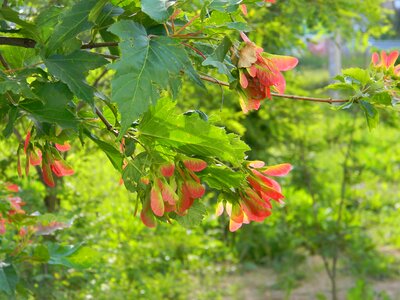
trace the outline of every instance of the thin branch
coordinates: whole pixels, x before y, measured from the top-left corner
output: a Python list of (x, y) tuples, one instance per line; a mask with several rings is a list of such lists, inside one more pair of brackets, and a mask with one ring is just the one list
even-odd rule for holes
[[(349, 100), (343, 99), (322, 98), (310, 97), (303, 96), (291, 95), (275, 93), (271, 93), (271, 95), (275, 97), (284, 98), (302, 101), (318, 102), (325, 103), (333, 104), (334, 103), (344, 103), (349, 102)], [(203, 80), (223, 86), (229, 86), (229, 83), (220, 81), (220, 80), (214, 78), (209, 76), (200, 75), (200, 78)]]
[(115, 55), (106, 54), (100, 53), (95, 53), (97, 54), (104, 57), (108, 59), (114, 60), (119, 59), (119, 56)]
[[(107, 130), (114, 134), (117, 138), (119, 134), (118, 130), (114, 129), (113, 125), (108, 121), (97, 106), (94, 106), (94, 110), (96, 114), (105, 126), (106, 126)], [(98, 84), (101, 79), (108, 71), (108, 69), (106, 69), (97, 77), (92, 86), (95, 88), (96, 88)]]
[(115, 134), (117, 136), (118, 136), (118, 132), (114, 129), (113, 128), (112, 124), (108, 121), (99, 109), (99, 108), (95, 106), (95, 112), (100, 119), (105, 125), (107, 129), (108, 130)]
[(184, 25), (179, 29), (176, 32), (176, 34), (179, 34), (181, 32), (190, 25), (197, 19), (201, 16), (199, 15), (197, 15), (195, 16), (191, 19)]
[(175, 26), (174, 22), (176, 18), (179, 14), (181, 11), (182, 10), (178, 9), (177, 10), (176, 9), (172, 15), (171, 15), (169, 19), (171, 22), (172, 33), (174, 34), (175, 32)]
[(106, 75), (109, 70), (109, 68), (108, 70), (107, 68), (103, 70), (101, 74), (97, 77), (93, 84), (93, 87), (97, 87), (101, 79)]
[[(12, 37), (8, 37), (0, 36), (0, 45), (6, 45), (23, 47), (28, 48), (34, 48), (36, 45), (36, 41), (32, 39), (28, 38)], [(120, 44), (117, 42), (102, 42), (98, 43), (93, 43), (85, 44), (81, 46), (81, 49), (90, 49), (106, 47), (116, 47)]]
[(2, 54), (0, 52), (0, 61), (1, 65), (5, 68), (6, 71), (9, 71), (10, 69), (10, 67), (7, 62), (4, 58)]
[(185, 43), (182, 42), (181, 44), (191, 49), (198, 54), (204, 59), (208, 58), (198, 49), (194, 47), (189, 44)]
[(166, 32), (167, 36), (171, 35), (170, 34), (168, 27), (166, 23), (163, 23), (164, 28)]
[(271, 93), (272, 96), (277, 97), (290, 99), (304, 101), (318, 102), (325, 103), (333, 104), (334, 103), (344, 103), (349, 102), (349, 100), (343, 99), (322, 98), (310, 97), (301, 96), (293, 95), (281, 94), (275, 93)]
[(36, 41), (32, 39), (28, 38), (8, 37), (4, 37), (0, 36), (0, 45), (6, 45), (22, 47), (29, 48), (34, 48), (36, 45)]
[(106, 47), (116, 47), (120, 44), (117, 42), (102, 42), (98, 43), (93, 43), (85, 44), (81, 46), (81, 49), (90, 49)]
[(10, 68), (4, 71), (6, 73), (11, 73), (27, 69), (32, 68), (39, 65), (44, 64), (44, 62), (42, 61), (39, 62), (32, 65), (29, 65), (27, 66), (14, 69), (10, 69)]
[(199, 76), (202, 80), (217, 84), (223, 86), (225, 86), (229, 87), (229, 83), (220, 81), (218, 79), (208, 76), (203, 75), (199, 75)]
[(187, 40), (191, 39), (196, 40), (213, 40), (217, 41), (218, 40), (209, 36), (197, 36), (203, 33), (200, 31), (197, 32), (187, 34), (183, 34), (171, 35), (171, 37), (178, 39), (183, 39)]

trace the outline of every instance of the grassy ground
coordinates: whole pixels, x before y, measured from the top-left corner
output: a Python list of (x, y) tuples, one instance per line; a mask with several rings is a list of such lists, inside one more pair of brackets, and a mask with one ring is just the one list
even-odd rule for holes
[[(318, 300), (331, 299), (331, 287), (329, 278), (324, 269), (322, 261), (319, 257), (309, 257), (302, 267), (302, 272), (306, 276), (301, 280), (297, 281), (296, 286), (289, 290), (278, 289), (277, 286), (282, 284), (282, 279), (272, 268), (256, 267), (255, 269), (233, 274), (225, 279), (223, 286), (224, 289), (232, 291), (236, 294), (225, 296), (224, 300), (237, 300), (241, 299), (248, 300), (309, 300), (314, 299)], [(381, 280), (367, 280), (363, 282), (357, 282), (356, 278), (340, 272), (337, 281), (339, 299), (360, 300), (369, 299), (373, 300), (378, 299), (393, 300), (400, 299), (400, 278), (388, 278)], [(394, 255), (400, 260), (400, 251), (394, 252), (390, 251), (390, 255)], [(293, 280), (288, 277), (288, 281)]]

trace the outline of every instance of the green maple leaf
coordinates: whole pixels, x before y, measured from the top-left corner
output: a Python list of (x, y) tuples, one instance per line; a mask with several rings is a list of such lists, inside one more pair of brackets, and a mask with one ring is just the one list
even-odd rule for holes
[(88, 71), (99, 67), (107, 63), (107, 60), (96, 54), (81, 50), (79, 50), (66, 55), (53, 55), (45, 59), (45, 63), (48, 68), (49, 72), (62, 81), (67, 84), (71, 91), (79, 98), (89, 103), (93, 103), (93, 93), (94, 89), (85, 82), (85, 78)]
[(230, 70), (224, 62), (227, 54), (232, 45), (231, 41), (228, 37), (224, 37), (224, 38), (221, 43), (215, 50), (212, 54), (208, 56), (206, 60), (203, 61), (202, 65), (204, 66), (208, 66), (210, 65), (216, 67), (221, 74), (225, 74), (229, 76), (227, 77), (232, 77)]
[(177, 81), (183, 70), (190, 78), (200, 85), (204, 86), (194, 69), (185, 51), (177, 41), (171, 38), (163, 36), (148, 36), (144, 27), (140, 24), (130, 21), (124, 20), (114, 24), (110, 27), (109, 31), (119, 36), (122, 41), (120, 44), (121, 52), (121, 59), (111, 66), (117, 71), (112, 81), (112, 100), (117, 103), (121, 114), (121, 134), (125, 133), (130, 126), (142, 113), (146, 111), (151, 104), (155, 104), (158, 98), (158, 92), (159, 88), (164, 89), (168, 88), (173, 89), (177, 86)]
[(173, 11), (172, 5), (171, 4), (175, 1), (165, 0), (141, 0), (142, 11), (152, 18), (154, 20), (160, 23), (165, 22), (170, 16)]
[[(19, 278), (17, 274), (13, 265), (6, 263), (2, 262), (0, 268), (0, 291), (4, 292), (8, 295), (14, 295)], [(13, 298), (8, 298), (10, 299), (14, 298), (12, 297)]]
[(175, 148), (178, 152), (190, 155), (197, 155), (203, 157), (216, 157), (235, 166), (239, 166), (245, 157), (245, 152), (251, 149), (234, 134), (227, 134), (223, 128), (215, 126), (199, 118), (197, 114), (189, 115), (179, 115), (175, 113), (175, 103), (168, 99), (162, 99), (145, 114), (138, 128), (139, 137), (144, 144), (152, 145), (157, 144), (164, 146)]
[(188, 211), (188, 213), (184, 216), (176, 216), (176, 221), (181, 225), (186, 228), (192, 228), (201, 224), (201, 223), (207, 214), (207, 210), (204, 204), (199, 201), (201, 200), (196, 200)]
[(89, 15), (98, 2), (98, 0), (82, 0), (75, 4), (70, 10), (65, 13), (61, 19), (61, 22), (55, 27), (54, 31), (48, 41), (47, 46), (47, 53), (53, 53), (64, 44), (72, 39), (75, 39), (78, 34), (86, 30), (90, 29), (93, 25), (93, 23), (89, 22)]
[(71, 128), (76, 129), (79, 122), (73, 113), (67, 109), (67, 104), (72, 100), (73, 96), (66, 85), (60, 82), (54, 83), (35, 83), (35, 91), (40, 99), (28, 99), (20, 102), (19, 107), (30, 114), (32, 118), (36, 119), (37, 121), (57, 124), (63, 128)]
[(28, 84), (22, 80), (18, 80), (10, 79), (6, 76), (1, 73), (0, 74), (0, 94), (2, 95), (8, 93), (6, 92), (11, 92), (17, 95), (19, 94), (25, 97), (33, 98), (37, 98), (37, 97), (31, 90)]

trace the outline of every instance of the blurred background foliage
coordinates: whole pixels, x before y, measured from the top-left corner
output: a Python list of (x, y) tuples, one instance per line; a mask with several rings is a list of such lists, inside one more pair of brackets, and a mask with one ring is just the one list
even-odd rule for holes
[[(355, 107), (350, 111), (337, 111), (327, 105), (282, 99), (266, 100), (259, 111), (244, 116), (240, 109), (237, 95), (210, 84), (207, 92), (198, 90), (192, 85), (186, 85), (177, 100), (181, 110), (200, 109), (216, 122), (241, 135), (251, 147), (250, 158), (263, 160), (268, 164), (290, 162), (295, 167), (290, 176), (281, 180), (286, 198), (285, 207), (276, 207), (272, 216), (263, 223), (247, 225), (234, 234), (227, 231), (228, 218), (217, 218), (210, 212), (200, 227), (189, 229), (176, 225), (161, 224), (154, 230), (146, 228), (135, 214), (136, 197), (119, 184), (119, 177), (105, 156), (91, 144), (73, 146), (68, 158), (76, 171), (76, 175), (62, 180), (56, 191), (59, 202), (56, 206), (57, 214), (74, 219), (73, 226), (46, 239), (75, 243), (83, 242), (98, 251), (97, 263), (85, 272), (45, 265), (35, 268), (27, 264), (22, 273), (32, 291), (25, 294), (26, 299), (329, 299), (400, 299), (399, 263), (400, 253), (399, 183), (400, 179), (399, 116), (397, 111), (382, 112), (380, 126), (372, 132), (368, 130), (362, 113)], [(343, 1), (280, 0), (270, 7), (249, 6), (249, 18), (253, 28), (250, 37), (270, 53), (292, 53), (300, 58), (300, 65), (287, 76), (287, 93), (314, 96), (325, 96), (327, 92), (322, 88), (329, 83), (327, 56), (312, 54), (309, 50), (309, 42), (341, 33), (348, 50), (343, 57), (343, 67), (368, 65), (371, 49), (367, 48), (369, 38), (394, 37), (400, 35), (395, 29), (399, 21), (387, 1), (363, 0)], [(10, 139), (0, 144), (0, 172), (2, 177), (16, 181), (22, 186), (28, 211), (46, 212), (46, 187), (33, 179), (16, 180), (15, 156), (17, 140)], [(210, 194), (204, 200), (212, 212), (217, 195)], [(34, 15), (36, 6), (48, 5), (48, 1), (29, 1)], [(106, 75), (99, 85), (105, 89), (110, 88)], [(51, 1), (57, 6), (67, 1)]]

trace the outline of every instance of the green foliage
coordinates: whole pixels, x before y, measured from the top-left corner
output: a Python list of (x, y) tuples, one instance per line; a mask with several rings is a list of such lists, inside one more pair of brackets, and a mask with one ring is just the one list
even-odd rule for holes
[(183, 216), (177, 216), (176, 219), (179, 224), (186, 228), (192, 228), (201, 224), (201, 223), (207, 214), (207, 211), (205, 205), (198, 201), (196, 201), (187, 215)]
[(66, 85), (60, 82), (54, 83), (43, 83), (37, 82), (35, 85), (35, 92), (38, 96), (40, 100), (30, 99), (20, 102), (19, 108), (29, 113), (32, 117), (32, 119), (40, 122), (44, 122), (56, 124), (65, 129), (70, 128), (77, 129), (77, 119), (71, 111), (67, 107), (68, 103), (73, 99), (73, 95), (69, 90)]
[(87, 268), (91, 266), (97, 262), (98, 253), (95, 251), (87, 247), (82, 247), (82, 245), (72, 246), (64, 246), (60, 245), (50, 244), (48, 247), (49, 258), (48, 263), (52, 265), (61, 265), (65, 266), (69, 268), (82, 269)]
[(210, 65), (215, 67), (218, 68), (219, 73), (224, 74), (230, 76), (230, 67), (229, 69), (226, 63), (224, 63), (227, 54), (232, 45), (232, 41), (227, 37), (226, 38), (225, 36), (220, 45), (216, 48), (214, 52), (205, 59), (202, 64), (204, 66), (208, 66)]
[(88, 133), (89, 138), (97, 144), (100, 149), (104, 152), (116, 170), (120, 171), (122, 167), (123, 162), (123, 158), (120, 152), (112, 145), (102, 140), (90, 133)]
[(172, 1), (162, 0), (150, 1), (152, 0), (142, 0), (141, 3), (142, 11), (148, 15), (154, 20), (160, 23), (167, 21), (173, 11), (173, 5)]
[(347, 295), (347, 299), (352, 300), (360, 299), (364, 299), (371, 300), (375, 298), (373, 288), (366, 283), (365, 281), (359, 280), (358, 280), (356, 284), (356, 286), (349, 290), (349, 291)]
[(366, 70), (358, 68), (351, 68), (343, 70), (341, 75), (339, 75), (334, 78), (340, 82), (331, 84), (326, 88), (342, 92), (349, 100), (345, 103), (339, 106), (340, 109), (347, 109), (353, 105), (353, 103), (359, 103), (361, 108), (364, 112), (369, 129), (374, 129), (379, 122), (379, 113), (376, 107), (385, 108), (390, 108), (396, 106), (397, 102), (393, 99), (397, 96), (395, 91), (398, 80), (389, 78), (385, 74), (384, 76), (385, 69), (381, 70), (378, 68), (371, 68)]
[(14, 295), (17, 283), (18, 283), (18, 277), (16, 272), (13, 266), (9, 264), (3, 262), (2, 264), (3, 264), (0, 268), (0, 291), (4, 292), (8, 295)]
[(249, 150), (248, 146), (244, 143), (234, 134), (226, 134), (224, 129), (213, 125), (200, 119), (197, 115), (176, 115), (175, 110), (175, 104), (169, 99), (163, 99), (158, 102), (158, 105), (150, 109), (144, 116), (138, 128), (138, 134), (140, 139), (146, 144), (158, 144), (176, 149), (180, 152), (189, 155), (198, 155), (202, 157), (216, 157), (230, 163), (234, 166), (239, 166), (245, 157), (245, 151)]
[(167, 37), (149, 37), (146, 32), (146, 29), (140, 24), (129, 21), (122, 21), (110, 27), (110, 31), (118, 36), (122, 39), (121, 50), (121, 60), (111, 66), (116, 70), (116, 74), (112, 82), (113, 92), (112, 99), (118, 104), (122, 118), (121, 122), (122, 128), (121, 133), (125, 132), (129, 127), (133, 121), (137, 119), (150, 105), (155, 103), (158, 97), (157, 86), (165, 89), (169, 87), (173, 90), (180, 85), (180, 80), (179, 75), (181, 71), (186, 71), (193, 80), (202, 85), (189, 60), (185, 52), (176, 41)]
[[(54, 30), (46, 44), (46, 54), (48, 55), (57, 52), (59, 48), (75, 39), (78, 34), (86, 30), (90, 29), (93, 25), (89, 20), (89, 15), (93, 9), (97, 8), (97, 0), (86, 0), (77, 2), (74, 6), (63, 15), (60, 21), (54, 29)], [(81, 77), (83, 75), (77, 74)]]
[[(317, 255), (339, 267), (343, 260), (349, 261), (348, 271), (366, 276), (390, 274), (389, 259), (371, 259), (364, 265), (365, 258), (380, 257), (375, 248), (377, 234), (366, 219), (390, 227), (397, 197), (391, 191), (398, 178), (395, 172), (398, 162), (395, 154), (382, 157), (399, 138), (388, 126), (397, 126), (397, 121), (388, 112), (397, 105), (399, 92), (399, 67), (383, 59), (365, 68), (346, 68), (329, 87), (341, 93), (339, 109), (348, 110), (336, 115), (307, 105), (301, 106), (265, 101), (269, 89), (282, 92), (286, 82), (279, 70), (288, 70), (288, 62), (267, 53), (299, 50), (307, 36), (340, 34), (345, 39), (357, 38), (358, 44), (369, 34), (377, 35), (388, 30), (382, 1), (320, 1), (280, 0), (275, 4), (255, 0), (181, 1), (82, 1), (59, 1), (50, 7), (49, 1), (5, 1), (0, 10), (1, 53), (0, 94), (0, 124), (7, 143), (0, 141), (0, 170), (5, 182), (18, 182), (22, 189), (1, 192), (0, 217), (0, 290), (10, 296), (27, 285), (37, 299), (127, 298), (164, 299), (218, 299), (223, 294), (216, 286), (214, 273), (239, 259), (267, 264), (288, 275), (285, 285), (289, 295), (303, 274), (297, 272), (306, 255)], [(256, 170), (249, 166), (246, 156), (273, 164), (289, 160), (295, 167), (293, 176), (283, 179), (288, 205), (270, 218), (269, 226), (251, 225), (235, 236), (228, 236), (225, 221), (218, 221), (208, 212), (214, 210), (209, 203), (223, 202), (232, 225), (246, 223), (251, 215), (262, 211), (269, 216), (269, 196), (261, 192), (281, 190), (278, 184), (262, 174), (255, 183)], [(358, 113), (364, 113), (371, 130), (381, 118), (384, 128), (379, 132), (387, 144), (366, 139)], [(306, 93), (297, 84), (307, 76), (296, 73), (287, 76), (289, 92)], [(258, 113), (245, 116), (237, 110), (239, 94), (253, 109), (263, 104)], [(156, 220), (180, 224), (184, 227), (159, 227), (153, 231), (143, 227), (135, 216), (139, 211), (143, 223), (154, 228)], [(303, 80), (308, 94), (318, 94), (322, 84)], [(252, 30), (254, 43), (237, 39), (240, 32)], [(237, 67), (240, 59), (249, 59), (249, 69)], [(251, 195), (243, 193), (250, 185), (259, 192)], [(388, 176), (379, 167), (379, 160), (385, 160)], [(386, 180), (386, 188), (376, 181), (377, 173)], [(379, 219), (374, 213), (384, 211), (391, 217)], [(21, 207), (19, 196), (27, 200), (26, 213)], [(83, 240), (90, 246), (66, 246)], [(60, 230), (71, 226), (71, 214), (76, 221), (66, 234)], [(117, 186), (120, 177), (129, 193)], [(223, 85), (231, 88), (219, 98)], [(382, 195), (370, 197), (371, 191), (382, 191)], [(215, 84), (206, 90), (203, 80)], [(247, 85), (240, 76), (249, 73)], [(261, 56), (259, 46), (264, 46), (266, 55)], [(56, 212), (57, 216), (32, 212)], [(81, 271), (92, 266), (94, 273)], [(112, 164), (104, 163), (104, 154)], [(375, 189), (359, 187), (364, 184)], [(375, 242), (368, 242), (370, 234)]]
[(67, 55), (52, 55), (45, 59), (45, 63), (51, 73), (63, 82), (68, 85), (69, 89), (79, 98), (93, 105), (93, 97), (94, 89), (85, 83), (85, 78), (88, 71), (100, 67), (108, 62), (100, 56), (84, 51), (77, 50)]

